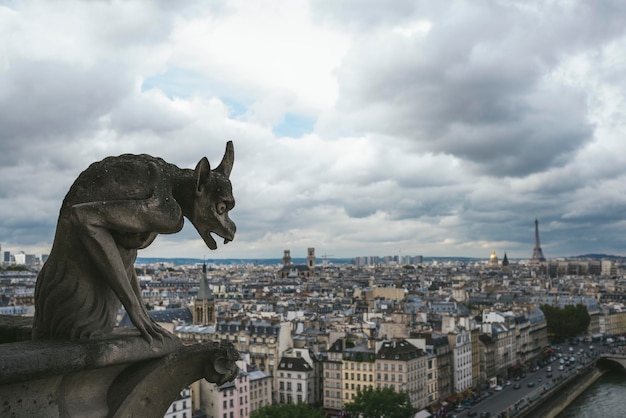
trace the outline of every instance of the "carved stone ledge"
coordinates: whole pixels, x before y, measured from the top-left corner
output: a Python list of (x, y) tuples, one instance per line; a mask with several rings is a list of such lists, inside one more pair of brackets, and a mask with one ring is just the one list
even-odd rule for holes
[(74, 341), (24, 341), (0, 345), (0, 417), (151, 417), (162, 416), (184, 387), (202, 378), (220, 385), (234, 379), (239, 371), (234, 362), (240, 357), (233, 346), (207, 343), (184, 346), (176, 339), (166, 339), (163, 345), (156, 348), (137, 335), (125, 335), (121, 331), (115, 336), (100, 340)]

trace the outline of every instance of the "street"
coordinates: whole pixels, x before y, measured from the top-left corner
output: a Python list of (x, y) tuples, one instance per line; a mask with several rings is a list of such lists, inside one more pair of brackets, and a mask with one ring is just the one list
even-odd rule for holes
[[(502, 391), (496, 391), (492, 388), (488, 390), (493, 394), (469, 408), (462, 411), (448, 413), (447, 417), (457, 417), (461, 418), (475, 416), (480, 418), (481, 414), (489, 412), (491, 417), (495, 417), (504, 410), (520, 408), (529, 400), (535, 400), (541, 392), (552, 388), (560, 383), (582, 366), (587, 364), (598, 355), (603, 347), (593, 344), (594, 349), (590, 350), (590, 343), (581, 343), (577, 345), (572, 345), (565, 343), (553, 346), (557, 349), (554, 355), (555, 359), (547, 365), (536, 371), (527, 371), (524, 377), (517, 380), (511, 380), (509, 385), (503, 385)], [(565, 364), (572, 356), (576, 361), (571, 364)], [(559, 370), (560, 360), (563, 359), (563, 370)]]

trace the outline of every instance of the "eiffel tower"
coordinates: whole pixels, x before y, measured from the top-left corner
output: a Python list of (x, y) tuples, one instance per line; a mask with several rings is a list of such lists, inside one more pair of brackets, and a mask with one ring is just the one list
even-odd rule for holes
[(529, 261), (529, 263), (537, 263), (544, 262), (547, 260), (546, 259), (543, 254), (540, 244), (538, 226), (538, 221), (539, 220), (535, 219), (535, 244), (532, 257)]

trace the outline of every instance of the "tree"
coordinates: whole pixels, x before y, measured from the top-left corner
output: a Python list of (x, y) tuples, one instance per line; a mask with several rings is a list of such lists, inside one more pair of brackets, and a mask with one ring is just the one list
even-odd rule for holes
[(568, 305), (563, 308), (554, 307), (549, 305), (541, 305), (540, 308), (546, 317), (548, 333), (558, 338), (570, 338), (586, 331), (590, 323), (591, 319), (589, 313), (584, 305), (579, 304), (577, 305)]
[(249, 418), (325, 418), (325, 417), (320, 408), (314, 408), (304, 403), (300, 403), (296, 404), (282, 404), (266, 405), (251, 413)]
[(344, 405), (344, 411), (353, 417), (372, 418), (411, 418), (417, 411), (412, 407), (408, 393), (404, 392), (396, 392), (390, 388), (379, 388), (375, 389), (369, 386), (362, 390), (357, 391), (357, 395), (351, 403)]

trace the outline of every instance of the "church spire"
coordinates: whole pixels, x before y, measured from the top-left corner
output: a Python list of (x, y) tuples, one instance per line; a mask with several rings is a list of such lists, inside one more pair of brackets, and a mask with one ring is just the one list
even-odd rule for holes
[(213, 294), (211, 289), (208, 283), (207, 274), (207, 270), (206, 261), (203, 264), (203, 274), (200, 282), (199, 287), (198, 293), (195, 300), (213, 300)]
[(193, 318), (194, 324), (201, 325), (210, 325), (215, 323), (215, 302), (213, 294), (208, 282), (206, 261), (205, 263), (204, 261), (202, 271), (203, 273), (199, 285), (198, 293), (194, 301)]

